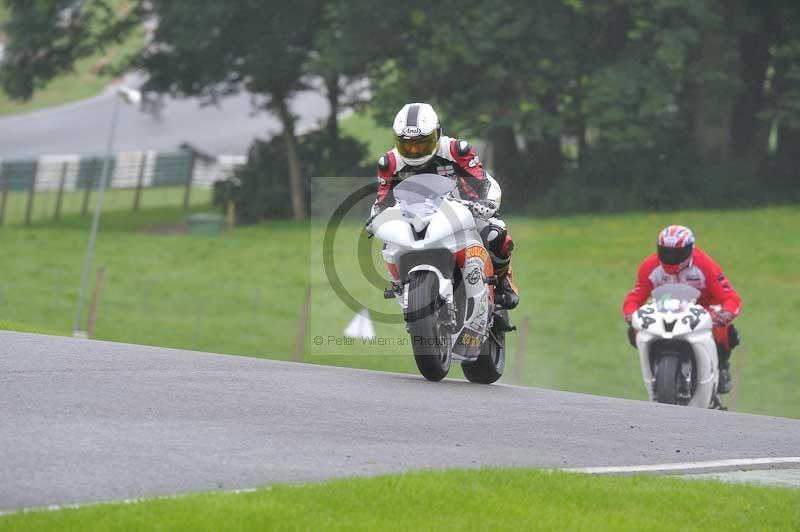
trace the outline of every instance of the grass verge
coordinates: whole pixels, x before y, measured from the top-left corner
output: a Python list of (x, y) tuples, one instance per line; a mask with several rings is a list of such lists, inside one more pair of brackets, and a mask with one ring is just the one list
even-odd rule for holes
[[(540, 219), (508, 219), (517, 244), (514, 259), (516, 280), (522, 291), (522, 304), (511, 316), (521, 326), (527, 322), (525, 349), (520, 349), (521, 330), (509, 337), (509, 359), (504, 382), (637, 399), (646, 399), (636, 352), (628, 345), (620, 309), (622, 298), (632, 286), (639, 261), (653, 249), (653, 238), (664, 225), (682, 222), (694, 228), (700, 245), (719, 261), (744, 300), (744, 310), (737, 322), (744, 342), (734, 353), (735, 395), (727, 399), (735, 410), (800, 418), (800, 388), (794, 380), (800, 372), (795, 333), (784, 321), (800, 312), (800, 300), (792, 296), (800, 287), (800, 248), (793, 237), (800, 222), (800, 207), (736, 211), (639, 214)], [(320, 264), (310, 252), (318, 240), (315, 227), (292, 222), (276, 222), (241, 228), (215, 236), (198, 236), (169, 231), (186, 219), (185, 210), (164, 207), (135, 213), (122, 211), (104, 213), (94, 262), (107, 268), (99, 309), (95, 336), (100, 339), (280, 359), (292, 358), (308, 285), (313, 295), (301, 355), (305, 362), (415, 373), (409, 345), (314, 345), (314, 336), (338, 340), (355, 313), (335, 295)], [(9, 225), (0, 227), (0, 318), (67, 335), (71, 327), (91, 217), (66, 216), (58, 223), (39, 221), (29, 228)], [(356, 222), (344, 224), (336, 240), (336, 264), (344, 285), (365, 307), (399, 315), (395, 301), (384, 301), (382, 292), (361, 274), (356, 246), (362, 226)], [(379, 339), (406, 339), (402, 324), (374, 323)], [(369, 240), (377, 274), (384, 275), (378, 242)], [(460, 369), (454, 366), (451, 376), (460, 377)]]
[(24, 332), (25, 333), (48, 334), (56, 334), (43, 328), (37, 327), (32, 327), (27, 325), (23, 325), (15, 323), (5, 320), (0, 320), (0, 331)]
[[(142, 188), (139, 205), (142, 209), (177, 208), (183, 205), (185, 189), (182, 185)], [(60, 216), (65, 218), (68, 225), (80, 219), (73, 216), (81, 214), (85, 202), (87, 215), (92, 216), (99, 195), (95, 189), (91, 189), (87, 199), (85, 190), (66, 191), (62, 194)], [(58, 195), (57, 191), (35, 191), (31, 212), (32, 221), (47, 223), (55, 218)], [(11, 225), (24, 223), (30, 198), (28, 191), (12, 191), (7, 194), (3, 222)], [(103, 207), (104, 211), (112, 211), (116, 213), (133, 210), (136, 193), (134, 188), (107, 188), (104, 194)], [(190, 194), (190, 206), (206, 207), (210, 203), (212, 192), (210, 188), (193, 187)]]
[(422, 472), (363, 479), (336, 480), (324, 483), (295, 486), (280, 485), (250, 493), (211, 493), (153, 500), (132, 504), (109, 504), (57, 511), (34, 512), (0, 517), (0, 528), (8, 530), (418, 530), (720, 530), (796, 530), (800, 524), (800, 490), (723, 484), (658, 477), (599, 477), (531, 470), (462, 470), (441, 472)]

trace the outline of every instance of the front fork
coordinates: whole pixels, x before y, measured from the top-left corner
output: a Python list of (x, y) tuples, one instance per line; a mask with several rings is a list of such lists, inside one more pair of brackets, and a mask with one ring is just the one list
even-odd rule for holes
[[(455, 332), (457, 325), (457, 318), (453, 294), (453, 286), (452, 281), (443, 277), (437, 272), (440, 278), (440, 288), (439, 295), (444, 302), (444, 318), (441, 323), (444, 328), (450, 332)], [(402, 283), (392, 280), (390, 287), (384, 290), (384, 298), (389, 299), (396, 298), (402, 309), (405, 315), (407, 313), (408, 301), (408, 292), (409, 282)]]
[[(681, 385), (678, 391), (678, 397), (684, 404), (688, 404), (692, 396), (692, 378), (693, 370), (691, 360), (681, 360), (681, 365), (680, 367), (682, 380)], [(651, 373), (653, 375), (650, 381), (650, 387), (652, 399), (655, 402), (656, 392), (655, 387), (656, 381), (655, 370)]]
[(678, 397), (687, 403), (691, 400), (692, 390), (692, 364), (690, 360), (681, 360), (681, 372), (683, 379), (683, 386), (679, 390)]

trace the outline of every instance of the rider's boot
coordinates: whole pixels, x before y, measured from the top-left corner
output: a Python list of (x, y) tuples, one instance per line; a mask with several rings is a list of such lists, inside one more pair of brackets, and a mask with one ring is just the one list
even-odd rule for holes
[(495, 303), (501, 307), (508, 310), (516, 308), (519, 303), (519, 293), (517, 288), (513, 281), (513, 271), (509, 264), (511, 259), (507, 259), (506, 265), (494, 270), (498, 280), (495, 290)]
[(731, 352), (721, 345), (717, 345), (719, 360), (719, 373), (718, 394), (728, 394), (732, 389), (732, 374), (730, 368), (730, 358)]

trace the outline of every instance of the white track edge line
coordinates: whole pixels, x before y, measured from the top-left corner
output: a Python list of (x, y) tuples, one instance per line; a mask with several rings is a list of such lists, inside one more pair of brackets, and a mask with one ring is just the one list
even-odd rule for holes
[(767, 458), (735, 459), (690, 462), (627, 466), (591, 467), (562, 469), (562, 471), (591, 474), (610, 474), (633, 473), (679, 471), (690, 471), (695, 470), (766, 465), (796, 464), (800, 467), (800, 457), (769, 457)]

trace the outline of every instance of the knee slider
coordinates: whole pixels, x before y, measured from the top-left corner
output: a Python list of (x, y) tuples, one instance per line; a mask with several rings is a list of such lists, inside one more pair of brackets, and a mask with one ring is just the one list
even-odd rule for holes
[(503, 248), (507, 235), (507, 230), (503, 227), (496, 224), (490, 223), (481, 231), (480, 235), (487, 250), (494, 256), (502, 255)]

